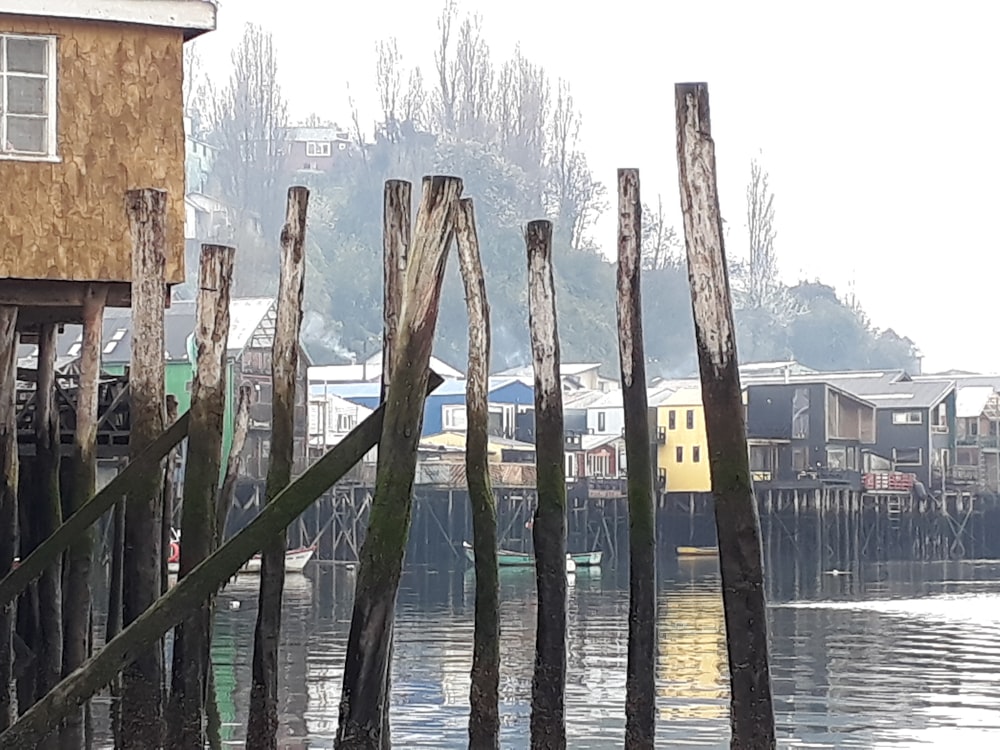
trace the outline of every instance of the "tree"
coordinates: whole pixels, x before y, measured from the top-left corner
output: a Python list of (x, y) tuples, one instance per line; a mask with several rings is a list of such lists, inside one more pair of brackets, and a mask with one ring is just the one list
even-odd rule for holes
[(642, 270), (653, 271), (679, 265), (682, 260), (683, 245), (674, 226), (668, 224), (665, 217), (662, 196), (658, 195), (655, 211), (648, 205), (642, 205)]
[(229, 79), (221, 89), (209, 86), (209, 123), (211, 138), (218, 151), (213, 167), (213, 177), (224, 201), (233, 211), (234, 242), (241, 248), (240, 270), (253, 276), (238, 279), (237, 288), (245, 293), (264, 268), (275, 274), (277, 270), (277, 254), (266, 251), (260, 238), (275, 238), (281, 225), (283, 207), (282, 162), (282, 141), (287, 122), (287, 105), (278, 82), (278, 62), (271, 35), (259, 26), (247, 23), (241, 42), (232, 53), (233, 66)]

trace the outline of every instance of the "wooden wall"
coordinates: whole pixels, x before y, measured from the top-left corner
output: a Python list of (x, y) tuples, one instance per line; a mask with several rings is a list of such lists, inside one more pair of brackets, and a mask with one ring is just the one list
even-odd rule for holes
[(124, 209), (124, 192), (132, 187), (155, 187), (169, 191), (167, 280), (171, 283), (184, 282), (184, 137), (182, 111), (182, 31), (122, 24), (81, 22), (0, 15), (0, 32), (57, 35), (58, 79), (58, 163), (0, 160), (0, 278), (130, 282), (131, 273), (131, 242)]

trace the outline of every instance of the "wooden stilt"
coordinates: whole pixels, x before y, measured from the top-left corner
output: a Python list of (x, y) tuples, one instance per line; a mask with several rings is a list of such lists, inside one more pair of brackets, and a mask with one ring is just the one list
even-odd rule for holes
[[(0, 576), (8, 574), (12, 568), (17, 550), (18, 502), (18, 453), (16, 415), (16, 364), (19, 339), (16, 329), (18, 309), (12, 306), (0, 306)], [(10, 726), (14, 716), (14, 696), (11, 689), (14, 669), (14, 654), (13, 645), (15, 610), (11, 601), (0, 605), (0, 732)]]

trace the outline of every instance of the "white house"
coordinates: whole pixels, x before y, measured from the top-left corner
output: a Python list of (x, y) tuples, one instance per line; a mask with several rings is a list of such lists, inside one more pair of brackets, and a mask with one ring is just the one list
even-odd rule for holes
[[(311, 396), (309, 400), (308, 425), (309, 444), (311, 448), (326, 450), (336, 445), (362, 421), (372, 414), (374, 410), (328, 393), (323, 395)], [(375, 460), (377, 448), (373, 448), (363, 459), (366, 463)]]
[(586, 406), (587, 418), (587, 432), (592, 435), (622, 435), (624, 428), (624, 410), (621, 390), (607, 392), (600, 398)]

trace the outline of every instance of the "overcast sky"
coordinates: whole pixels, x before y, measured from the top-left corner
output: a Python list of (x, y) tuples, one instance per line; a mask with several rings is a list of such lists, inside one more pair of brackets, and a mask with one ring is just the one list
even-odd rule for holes
[[(558, 2), (554, 0), (459, 0), (459, 11), (479, 12), (494, 57), (507, 58), (517, 44), (552, 77), (568, 79), (583, 119), (582, 145), (597, 176), (613, 190), (617, 166), (640, 168), (644, 201), (654, 203), (659, 192), (679, 229), (672, 84), (700, 79), (709, 83), (723, 213), (730, 225), (729, 254), (744, 253), (745, 187), (751, 157), (759, 154), (770, 175), (775, 197), (779, 261), (786, 281), (819, 278), (846, 293), (851, 287), (876, 324), (915, 338), (925, 355), (925, 370), (960, 368), (1000, 371), (1000, 350), (995, 343), (1000, 316), (998, 243), (992, 229), (1000, 201), (1000, 103), (999, 4), (988, 2), (709, 2)], [(405, 63), (431, 69), (440, 4), (434, 0), (384, 0), (378, 3), (332, 3), (322, 0), (222, 0), (218, 30), (196, 42), (209, 73), (226, 75), (229, 50), (238, 41), (244, 21), (257, 22), (273, 33), (278, 51), (282, 85), (295, 119), (313, 112), (345, 123), (349, 88), (367, 121), (375, 116), (374, 66), (376, 41), (396, 36)], [(614, 247), (614, 211), (607, 213), (594, 234), (610, 249)]]

